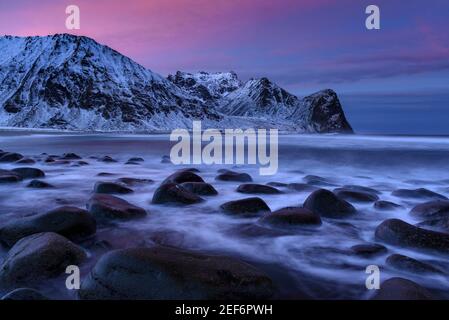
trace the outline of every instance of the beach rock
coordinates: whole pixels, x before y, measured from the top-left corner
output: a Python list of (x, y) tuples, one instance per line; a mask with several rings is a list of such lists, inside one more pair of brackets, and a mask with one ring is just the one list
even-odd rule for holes
[(388, 201), (378, 200), (380, 201), (376, 201), (373, 206), (374, 206), (375, 209), (385, 211), (390, 211), (404, 208), (402, 206), (392, 202)]
[(3, 296), (0, 300), (19, 301), (33, 301), (46, 300), (50, 300), (38, 291), (34, 289), (30, 288), (19, 288), (10, 292)]
[(420, 261), (403, 255), (398, 254), (394, 254), (387, 257), (386, 264), (402, 272), (407, 272), (419, 274), (443, 274), (443, 272), (429, 264)]
[(10, 249), (0, 268), (0, 285), (7, 287), (16, 286), (19, 284), (27, 284), (39, 280), (57, 276), (65, 271), (66, 267), (70, 265), (78, 265), (83, 262), (86, 257), (85, 252), (79, 247), (65, 238), (55, 233), (48, 232), (46, 233), (40, 233), (31, 235), (20, 240)]
[(427, 189), (423, 188), (418, 188), (420, 189), (413, 189), (415, 190), (407, 189), (399, 189), (392, 192), (392, 195), (397, 197), (404, 198), (418, 199), (439, 200), (448, 200), (448, 198), (442, 195)]
[(412, 225), (398, 219), (391, 219), (383, 221), (376, 229), (375, 234), (376, 239), (383, 241), (389, 244), (406, 247), (412, 247), (422, 249), (430, 249), (445, 252), (449, 251), (449, 234), (423, 229)]
[(249, 174), (245, 173), (240, 173), (228, 170), (225, 170), (214, 179), (221, 181), (226, 181), (245, 182), (252, 182), (253, 180), (251, 176)]
[(133, 157), (129, 159), (128, 158), (128, 162), (144, 162), (144, 159), (140, 157)]
[(15, 164), (27, 164), (32, 165), (36, 163), (36, 161), (30, 158), (23, 158), (15, 162)]
[(64, 160), (79, 160), (83, 158), (78, 155), (74, 153), (66, 153), (59, 159)]
[(330, 191), (324, 189), (320, 189), (313, 192), (305, 201), (303, 206), (318, 215), (322, 216), (322, 217), (339, 219), (348, 217), (356, 213), (356, 209), (352, 205), (346, 201), (340, 198)]
[(35, 168), (28, 167), (25, 167), (21, 168), (16, 168), (11, 170), (20, 176), (24, 179), (31, 179), (40, 178), (45, 176), (45, 174), (42, 170)]
[(421, 218), (438, 218), (449, 217), (449, 201), (443, 200), (433, 200), (435, 201), (430, 201), (416, 206), (411, 210), (410, 215)]
[(381, 194), (381, 192), (373, 188), (368, 187), (364, 186), (356, 185), (344, 185), (342, 188), (356, 191), (368, 193), (379, 195)]
[(111, 195), (103, 194), (94, 194), (87, 204), (87, 209), (96, 219), (101, 220), (126, 220), (144, 217), (147, 213), (144, 209), (131, 204), (123, 199)]
[(189, 170), (179, 170), (168, 177), (162, 182), (162, 186), (164, 184), (168, 184), (172, 183), (179, 184), (186, 182), (205, 182), (200, 176), (193, 172)]
[(254, 215), (258, 215), (264, 212), (272, 212), (268, 206), (262, 199), (257, 197), (252, 197), (254, 198), (249, 198), (226, 202), (219, 207), (226, 213), (234, 215), (247, 215), (249, 216)]
[(301, 192), (311, 192), (316, 190), (319, 189), (315, 186), (304, 183), (291, 183), (287, 185), (288, 189)]
[(363, 256), (361, 257), (369, 258), (375, 256), (384, 254), (388, 251), (386, 247), (382, 245), (378, 244), (366, 243), (368, 244), (361, 244), (352, 246), (351, 249), (352, 253), (358, 256)]
[(128, 194), (133, 192), (133, 190), (123, 185), (117, 183), (111, 182), (97, 182), (94, 187), (94, 191), (95, 193), (108, 194)]
[(402, 278), (396, 277), (387, 280), (382, 283), (379, 290), (376, 290), (376, 293), (373, 298), (375, 300), (432, 300), (433, 298), (432, 294), (428, 290), (416, 283), (410, 280)]
[(210, 196), (217, 195), (218, 193), (216, 189), (210, 184), (203, 182), (184, 182), (186, 183), (181, 183), (180, 186), (188, 191), (197, 195)]
[(271, 213), (267, 214), (260, 219), (260, 222), (265, 223), (276, 226), (286, 226), (309, 225), (321, 225), (321, 221), (320, 216), (314, 213), (307, 209), (298, 207), (287, 207), (275, 211)]
[(360, 188), (341, 187), (343, 188), (338, 188), (333, 191), (337, 196), (348, 201), (359, 202), (374, 202), (378, 200), (379, 200), (379, 198), (376, 193), (367, 191)]
[(251, 184), (247, 183), (247, 184), (240, 184), (236, 191), (240, 193), (251, 194), (279, 194), (282, 192), (277, 189), (273, 187), (265, 185), (257, 184)]
[(22, 178), (16, 175), (12, 174), (1, 174), (0, 177), (0, 184), (13, 183), (19, 182), (23, 179)]
[(124, 164), (127, 165), (139, 165), (142, 163), (138, 162), (128, 161)]
[(448, 217), (429, 219), (417, 224), (417, 226), (422, 227), (428, 227), (442, 231), (446, 233), (449, 233), (449, 216), (446, 216)]
[(141, 185), (150, 184), (154, 183), (154, 181), (150, 179), (144, 179), (128, 177), (122, 177), (124, 178), (119, 178), (117, 181), (120, 183), (122, 183), (128, 186), (136, 186)]
[(271, 279), (251, 265), (232, 258), (221, 256), (213, 256), (166, 247), (158, 246), (150, 248), (136, 248), (113, 251), (102, 256), (85, 281), (83, 281), (79, 293), (80, 299), (133, 300), (168, 300), (179, 299), (183, 300), (220, 299), (268, 299), (274, 294), (274, 288)]
[(275, 238), (281, 236), (294, 235), (295, 230), (290, 230), (277, 228), (273, 228), (267, 224), (259, 225), (260, 224), (249, 223), (243, 224), (239, 223), (239, 224), (232, 227), (227, 231), (232, 237), (236, 236), (244, 238)]
[(198, 203), (203, 201), (203, 199), (197, 195), (189, 191), (180, 185), (175, 183), (164, 183), (157, 188), (153, 195), (152, 202), (154, 204), (177, 204), (186, 205), (191, 204)]
[(313, 175), (308, 175), (303, 178), (303, 179), (306, 183), (310, 185), (321, 186), (336, 186), (331, 181), (325, 178), (319, 176)]
[(45, 213), (26, 217), (10, 221), (0, 228), (0, 241), (9, 247), (13, 246), (16, 242), (25, 237), (34, 234), (44, 232), (53, 232), (64, 236), (72, 240), (77, 240), (96, 233), (96, 221), (88, 211), (76, 207), (64, 206), (55, 209)]
[(77, 161), (76, 164), (80, 166), (85, 166), (89, 165), (89, 163), (85, 161)]
[(50, 188), (54, 188), (54, 186), (44, 181), (40, 180), (31, 180), (27, 186), (29, 188), (46, 189)]
[(98, 160), (98, 161), (108, 163), (115, 163), (118, 161), (109, 156), (105, 156), (99, 159)]
[(24, 156), (18, 153), (4, 153), (4, 154), (0, 156), (0, 162), (15, 162), (21, 160), (23, 157)]

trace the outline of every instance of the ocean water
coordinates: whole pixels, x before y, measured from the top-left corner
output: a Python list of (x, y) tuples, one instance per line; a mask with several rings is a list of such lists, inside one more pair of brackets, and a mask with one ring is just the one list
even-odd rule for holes
[[(449, 256), (386, 245), (388, 254), (366, 259), (346, 253), (351, 246), (374, 241), (374, 229), (385, 219), (398, 218), (411, 223), (419, 223), (408, 212), (417, 204), (422, 203), (423, 199), (403, 199), (390, 195), (393, 190), (401, 188), (411, 189), (426, 188), (449, 197), (449, 138), (441, 137), (302, 135), (279, 136), (279, 170), (275, 176), (259, 176), (259, 167), (252, 165), (212, 165), (189, 165), (199, 169), (204, 180), (214, 185), (220, 195), (207, 197), (204, 203), (180, 207), (151, 204), (153, 192), (168, 175), (183, 167), (161, 162), (161, 157), (170, 153), (171, 144), (168, 135), (68, 134), (36, 134), (15, 132), (0, 135), (0, 149), (21, 153), (37, 160), (36, 166), (46, 172), (46, 181), (54, 185), (56, 189), (42, 190), (25, 188), (27, 182), (0, 185), (0, 224), (18, 217), (47, 211), (61, 205), (85, 206), (97, 181), (113, 181), (120, 177), (151, 178), (155, 183), (133, 187), (134, 193), (120, 197), (147, 210), (149, 214), (145, 218), (109, 226), (100, 226), (95, 240), (107, 240), (116, 248), (144, 245), (151, 245), (155, 242), (211, 253), (235, 256), (258, 266), (272, 277), (284, 298), (367, 299), (372, 294), (365, 287), (367, 265), (379, 265), (381, 272), (381, 281), (397, 275), (424, 285), (448, 299), (449, 279), (445, 276), (403, 274), (384, 265), (389, 254), (398, 253), (429, 262), (446, 270), (449, 266)], [(316, 175), (331, 180), (330, 189), (345, 185), (359, 185), (377, 189), (381, 199), (401, 204), (404, 208), (394, 211), (377, 211), (372, 204), (353, 203), (359, 212), (353, 217), (341, 220), (324, 219), (321, 227), (293, 229), (283, 234), (256, 234), (244, 231), (257, 224), (258, 218), (237, 218), (223, 214), (218, 207), (224, 202), (249, 197), (235, 191), (239, 183), (216, 181), (217, 170), (222, 168), (250, 173), (255, 183), (265, 184), (269, 182), (302, 183), (305, 175)], [(275, 195), (260, 195), (273, 211), (284, 207), (301, 205), (310, 193), (279, 188), (284, 193)], [(82, 166), (45, 164), (42, 153), (59, 155), (73, 151), (90, 164)], [(38, 284), (39, 288), (52, 297), (75, 298), (76, 294), (65, 290), (64, 276)], [(83, 244), (89, 255), (89, 260), (82, 268), (84, 276), (103, 252)], [(136, 156), (145, 158), (145, 162), (138, 165), (125, 165), (128, 158)], [(112, 156), (118, 163), (102, 163), (92, 157)], [(0, 168), (9, 169), (18, 165), (1, 163)], [(114, 174), (106, 177), (98, 177), (101, 172)], [(2, 247), (0, 259), (8, 252)]]

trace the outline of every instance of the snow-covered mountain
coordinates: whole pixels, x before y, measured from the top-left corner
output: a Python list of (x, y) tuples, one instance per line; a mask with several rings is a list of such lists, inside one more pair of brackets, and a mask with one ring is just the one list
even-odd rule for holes
[(48, 128), (76, 130), (137, 131), (163, 131), (178, 128), (190, 128), (193, 120), (203, 120), (203, 127), (222, 128), (273, 127), (288, 131), (331, 132), (351, 131), (335, 92), (325, 91), (301, 100), (264, 78), (242, 83), (235, 73), (211, 73), (201, 72), (194, 74), (180, 72), (166, 78), (145, 68), (114, 50), (89, 38), (65, 34), (41, 37), (0, 37), (0, 127)]

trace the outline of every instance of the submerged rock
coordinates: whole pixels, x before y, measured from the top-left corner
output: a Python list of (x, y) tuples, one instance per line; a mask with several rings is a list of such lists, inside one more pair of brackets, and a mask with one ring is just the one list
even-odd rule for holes
[(94, 191), (95, 193), (108, 194), (124, 194), (133, 193), (133, 190), (123, 185), (117, 183), (111, 182), (97, 182), (94, 187)]
[(28, 167), (25, 167), (21, 168), (16, 168), (12, 170), (11, 171), (17, 174), (23, 178), (24, 179), (31, 179), (40, 178), (45, 176), (45, 174), (42, 170), (35, 168)]
[(318, 187), (304, 183), (291, 183), (287, 185), (288, 189), (301, 192), (309, 192), (314, 191), (318, 189)]
[(98, 161), (108, 163), (115, 163), (118, 161), (109, 156), (105, 156), (99, 159), (98, 160)]
[(156, 189), (153, 195), (152, 202), (154, 204), (177, 204), (186, 205), (191, 204), (198, 203), (203, 201), (203, 199), (194, 193), (191, 192), (184, 188), (180, 185), (175, 183), (164, 183)]
[(382, 245), (378, 244), (374, 244), (369, 243), (365, 244), (361, 244), (357, 245), (351, 247), (351, 251), (356, 255), (368, 258), (375, 256), (384, 254), (388, 251), (386, 247)]
[(249, 194), (279, 194), (282, 192), (277, 189), (273, 187), (266, 185), (256, 184), (252, 184), (246, 183), (248, 184), (242, 184), (237, 188), (237, 192)]
[(257, 197), (252, 197), (254, 198), (249, 198), (226, 202), (219, 207), (226, 213), (236, 215), (258, 215), (263, 212), (272, 212), (268, 206), (262, 199)]
[(23, 158), (15, 162), (15, 164), (27, 164), (32, 165), (36, 163), (36, 161), (30, 158)]
[(66, 160), (79, 160), (83, 158), (78, 155), (74, 153), (66, 153), (59, 159)]
[(305, 201), (303, 206), (318, 215), (322, 216), (322, 217), (339, 219), (351, 216), (356, 213), (356, 209), (352, 205), (346, 201), (340, 198), (330, 191), (324, 189), (320, 189), (313, 192)]
[(216, 189), (210, 184), (203, 182), (187, 182), (180, 184), (181, 187), (197, 195), (210, 196), (217, 195), (218, 193)]
[(4, 154), (0, 155), (0, 162), (15, 162), (21, 160), (23, 157), (24, 156), (18, 153), (2, 153)]
[(427, 199), (432, 200), (430, 199), (439, 200), (448, 200), (448, 198), (442, 195), (424, 188), (420, 188), (418, 189), (413, 189), (415, 190), (407, 189), (399, 189), (392, 192), (392, 195), (403, 198), (422, 199)]
[(449, 201), (443, 200), (435, 200), (433, 201), (427, 202), (416, 206), (411, 210), (410, 215), (421, 218), (438, 218), (449, 217)]
[(55, 233), (47, 232), (49, 233), (40, 233), (31, 235), (20, 240), (11, 248), (1, 266), (0, 267), (0, 284), (4, 287), (8, 287), (31, 283), (39, 280), (57, 276), (65, 271), (66, 267), (70, 265), (79, 265), (86, 257), (85, 252), (80, 248), (65, 238)]
[(89, 201), (87, 204), (87, 208), (90, 213), (93, 214), (96, 219), (101, 220), (126, 220), (144, 217), (147, 213), (144, 209), (136, 206), (120, 198), (111, 195), (103, 194), (95, 194)]
[(310, 185), (323, 186), (335, 186), (335, 184), (331, 181), (325, 178), (319, 176), (313, 175), (308, 175), (303, 178), (303, 179), (306, 183)]
[(228, 170), (224, 170), (214, 179), (221, 181), (226, 181), (245, 182), (252, 182), (253, 180), (251, 176), (249, 174), (245, 173), (240, 173)]
[(337, 196), (348, 201), (361, 202), (374, 202), (378, 200), (379, 200), (379, 198), (376, 193), (369, 191), (367, 191), (361, 188), (357, 188), (341, 187), (343, 188), (338, 188), (333, 191)]
[(438, 274), (443, 274), (443, 272), (429, 264), (420, 261), (403, 255), (398, 254), (394, 254), (387, 257), (386, 264), (402, 272), (407, 272), (419, 274), (427, 274), (431, 273)]
[(193, 172), (189, 170), (180, 170), (167, 177), (160, 185), (172, 183), (179, 184), (186, 182), (205, 182), (200, 176)]
[(378, 210), (386, 211), (390, 211), (403, 208), (402, 206), (392, 202), (380, 200), (381, 201), (376, 201), (374, 204), (374, 208)]
[(259, 220), (263, 223), (267, 223), (271, 225), (278, 226), (286, 226), (309, 225), (321, 225), (321, 221), (320, 216), (314, 213), (307, 209), (298, 207), (287, 207), (275, 211), (264, 216)]
[(44, 181), (40, 180), (31, 180), (27, 186), (29, 188), (45, 189), (50, 188), (54, 188), (54, 186)]
[(22, 181), (22, 178), (19, 176), (12, 174), (0, 174), (0, 184), (13, 183), (14, 183)]
[(221, 256), (214, 256), (165, 247), (157, 246), (150, 248), (136, 248), (113, 251), (102, 256), (87, 278), (82, 284), (79, 293), (80, 299), (94, 299), (119, 300), (134, 299), (168, 300), (175, 299), (187, 300), (210, 299), (267, 299), (273, 295), (274, 287), (271, 280), (265, 274), (248, 264), (232, 258)]
[(433, 298), (432, 294), (428, 290), (416, 283), (410, 280), (402, 278), (397, 277), (391, 278), (385, 281), (380, 285), (380, 289), (376, 291), (376, 295), (372, 298), (375, 300), (432, 300)]

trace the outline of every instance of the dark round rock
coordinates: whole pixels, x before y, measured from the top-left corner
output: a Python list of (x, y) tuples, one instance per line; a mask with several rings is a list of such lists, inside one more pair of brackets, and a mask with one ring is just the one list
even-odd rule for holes
[(274, 287), (270, 278), (252, 266), (248, 264), (235, 259), (222, 256), (213, 256), (161, 246), (156, 246), (151, 248), (135, 248), (112, 251), (102, 256), (81, 286), (79, 293), (81, 299), (104, 300), (155, 300), (168, 300), (179, 299), (183, 300), (214, 299), (268, 299), (274, 294)]
[(411, 210), (410, 215), (421, 218), (438, 218), (449, 217), (449, 201), (445, 200), (435, 200), (433, 201), (427, 202), (416, 206)]
[(167, 184), (171, 183), (180, 184), (186, 182), (205, 182), (200, 176), (193, 172), (189, 170), (179, 170), (168, 177), (161, 183), (163, 184)]
[(262, 199), (257, 197), (249, 198), (226, 202), (219, 207), (226, 213), (234, 215), (258, 215), (264, 212), (272, 212), (268, 206)]
[(66, 153), (60, 158), (63, 160), (78, 160), (83, 158), (78, 155), (74, 153)]
[(46, 300), (50, 300), (38, 291), (34, 289), (30, 288), (18, 288), (8, 293), (1, 298), (1, 300), (18, 301), (33, 301)]
[(420, 199), (437, 200), (448, 200), (448, 198), (442, 195), (427, 189), (423, 188), (418, 188), (420, 189), (413, 189), (415, 190), (407, 189), (399, 189), (392, 192), (392, 195), (402, 198)]
[(0, 162), (15, 162), (21, 160), (23, 157), (24, 156), (18, 153), (4, 153), (4, 154), (0, 156)]
[(403, 208), (402, 206), (389, 201), (387, 201), (379, 200), (374, 203), (374, 208), (378, 210), (386, 211), (390, 211)]
[(54, 188), (54, 186), (44, 181), (40, 180), (31, 180), (27, 186), (29, 188), (46, 189), (50, 188)]
[(144, 162), (144, 159), (140, 157), (133, 157), (129, 159), (128, 158), (128, 162)]
[(313, 175), (308, 175), (303, 178), (303, 179), (307, 184), (319, 186), (336, 186), (331, 181), (325, 178), (319, 176)]
[(0, 284), (4, 287), (15, 287), (18, 285), (31, 283), (39, 280), (57, 276), (65, 271), (67, 266), (72, 265), (79, 265), (86, 257), (85, 252), (79, 247), (65, 238), (55, 233), (48, 232), (46, 233), (40, 233), (31, 235), (20, 240), (10, 249), (0, 268)]
[(240, 193), (251, 194), (279, 194), (282, 192), (277, 189), (273, 187), (265, 185), (257, 184), (245, 183), (247, 184), (240, 184), (236, 191)]
[(152, 202), (154, 204), (166, 204), (185, 205), (198, 203), (203, 201), (203, 199), (197, 195), (189, 191), (180, 185), (175, 183), (164, 183), (156, 189), (153, 195)]
[(25, 237), (34, 234), (44, 232), (54, 232), (64, 236), (72, 240), (77, 240), (96, 233), (96, 222), (90, 213), (85, 210), (76, 207), (64, 206), (55, 209), (43, 214), (39, 214), (10, 221), (0, 228), (0, 241), (9, 247), (13, 246), (16, 242)]
[(423, 229), (412, 225), (398, 219), (391, 219), (383, 221), (376, 229), (375, 234), (376, 239), (380, 240), (393, 245), (423, 249), (428, 249), (446, 252), (449, 251), (449, 234)]
[(36, 163), (36, 161), (30, 158), (23, 158), (15, 162), (17, 164), (27, 164), (32, 165)]
[(1, 174), (0, 177), (0, 184), (10, 183), (14, 183), (19, 182), (23, 179), (22, 178), (16, 175), (12, 174), (8, 175), (9, 174)]
[(398, 254), (394, 254), (387, 257), (386, 264), (402, 272), (407, 272), (419, 274), (443, 274), (443, 272), (429, 264), (420, 261), (403, 255)]
[(228, 170), (227, 170), (222, 173), (218, 175), (215, 179), (221, 181), (226, 181), (245, 182), (252, 182), (253, 180), (249, 174), (245, 173), (240, 173)]
[(291, 183), (287, 185), (288, 188), (295, 191), (304, 192), (311, 192), (316, 190), (318, 188), (315, 186), (304, 183)]
[(345, 218), (351, 216), (356, 213), (356, 210), (351, 204), (335, 195), (334, 193), (325, 189), (320, 189), (313, 192), (305, 201), (303, 206), (318, 215), (328, 218), (336, 218), (334, 219)]
[(379, 198), (376, 193), (366, 191), (361, 189), (344, 187), (342, 188), (338, 188), (333, 191), (337, 196), (348, 201), (359, 202), (374, 202), (378, 200), (379, 200)]
[(275, 211), (264, 216), (259, 220), (263, 223), (267, 223), (271, 225), (278, 226), (286, 226), (309, 225), (321, 225), (321, 217), (307, 209), (299, 207), (287, 207)]
[(396, 277), (387, 280), (382, 283), (379, 290), (376, 290), (376, 293), (373, 298), (375, 300), (432, 300), (433, 298), (432, 294), (428, 290), (416, 283), (410, 280), (402, 278)]
[(210, 184), (203, 182), (186, 182), (179, 185), (188, 191), (198, 195), (209, 196), (217, 195), (218, 193), (216, 189)]
[(133, 190), (121, 184), (112, 182), (97, 182), (94, 187), (94, 191), (95, 193), (108, 194), (128, 194), (133, 192)]
[(126, 220), (144, 217), (147, 213), (144, 209), (131, 204), (123, 199), (111, 195), (103, 194), (94, 194), (87, 204), (87, 208), (90, 213), (93, 214), (96, 219), (101, 220)]
[(24, 179), (31, 179), (40, 178), (45, 176), (45, 173), (41, 170), (36, 168), (26, 167), (22, 167), (20, 168), (16, 168), (12, 170), (10, 170), (14, 172), (20, 176)]
[(417, 226), (422, 227), (429, 227), (435, 229), (440, 230), (446, 233), (449, 233), (449, 216), (445, 217), (439, 218), (434, 218), (423, 221), (421, 223), (417, 224)]
[(99, 159), (98, 160), (98, 161), (108, 163), (115, 163), (118, 161), (109, 156), (105, 156)]
[(351, 247), (351, 250), (355, 255), (364, 257), (369, 258), (375, 256), (384, 254), (388, 251), (386, 247), (382, 245), (378, 244), (366, 243), (368, 244), (363, 244), (355, 245)]

